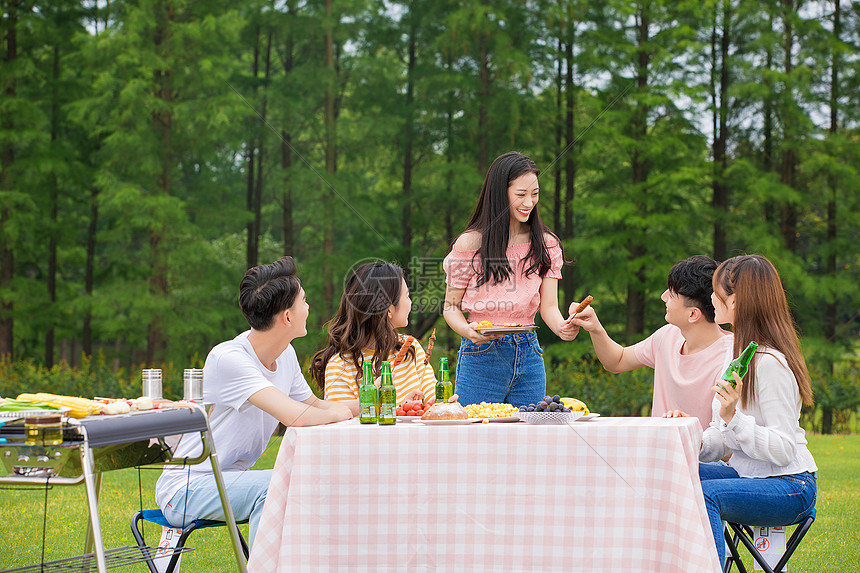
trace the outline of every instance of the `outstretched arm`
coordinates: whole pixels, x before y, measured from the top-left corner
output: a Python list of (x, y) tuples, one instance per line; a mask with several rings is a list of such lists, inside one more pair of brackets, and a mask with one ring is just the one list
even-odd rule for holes
[(577, 335), (579, 331), (579, 326), (566, 321), (562, 315), (558, 307), (558, 279), (555, 278), (543, 277), (540, 288), (540, 311), (543, 321), (549, 326), (551, 330), (563, 340), (569, 341), (574, 339)]
[[(568, 319), (569, 322), (588, 331), (598, 358), (605, 369), (613, 373), (623, 373), (644, 366), (636, 357), (632, 347), (625, 347), (612, 340), (600, 322), (593, 307), (589, 306), (582, 311)], [(578, 303), (573, 303), (568, 311), (572, 313)]]
[(270, 414), (286, 426), (309, 426), (326, 424), (351, 419), (353, 416), (348, 405), (324, 401), (313, 395), (306, 400), (301, 402), (291, 398), (275, 387), (271, 386), (260, 390), (251, 395), (248, 400), (255, 406)]

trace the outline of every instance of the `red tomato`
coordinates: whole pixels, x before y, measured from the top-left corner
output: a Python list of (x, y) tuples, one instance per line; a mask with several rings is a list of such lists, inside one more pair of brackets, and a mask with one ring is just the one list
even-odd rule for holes
[(420, 409), (415, 410), (415, 412), (417, 416), (421, 416), (424, 414), (424, 410), (422, 408), (418, 408)]
[(396, 411), (396, 416), (402, 416), (406, 415), (403, 409), (401, 408), (397, 408)]

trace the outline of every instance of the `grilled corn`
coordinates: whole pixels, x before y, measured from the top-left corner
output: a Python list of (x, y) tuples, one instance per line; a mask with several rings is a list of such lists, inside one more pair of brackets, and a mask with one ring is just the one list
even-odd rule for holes
[(86, 398), (66, 396), (47, 393), (37, 393), (35, 394), (25, 393), (19, 395), (16, 399), (31, 402), (48, 402), (56, 406), (61, 406), (69, 407), (70, 411), (66, 414), (71, 417), (82, 418), (99, 412), (99, 405), (95, 402)]

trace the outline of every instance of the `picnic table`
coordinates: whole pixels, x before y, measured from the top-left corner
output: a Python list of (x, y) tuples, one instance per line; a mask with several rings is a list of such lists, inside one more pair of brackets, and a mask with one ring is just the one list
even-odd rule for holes
[(709, 572), (720, 571), (699, 482), (697, 457), (702, 431), (696, 418), (603, 418), (563, 425), (531, 425), (520, 422), (438, 426), (402, 422), (388, 427), (360, 424), (355, 420), (319, 427), (288, 428), (283, 438), (249, 564), (251, 572), (324, 571), (577, 571)]

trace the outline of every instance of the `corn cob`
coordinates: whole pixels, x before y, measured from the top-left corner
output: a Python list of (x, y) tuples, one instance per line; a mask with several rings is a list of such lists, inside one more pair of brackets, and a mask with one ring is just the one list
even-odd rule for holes
[(30, 401), (32, 402), (41, 401), (49, 402), (57, 406), (65, 406), (71, 408), (67, 415), (71, 417), (82, 418), (99, 412), (99, 405), (91, 400), (80, 397), (63, 396), (47, 393), (25, 394), (18, 395), (17, 400)]

